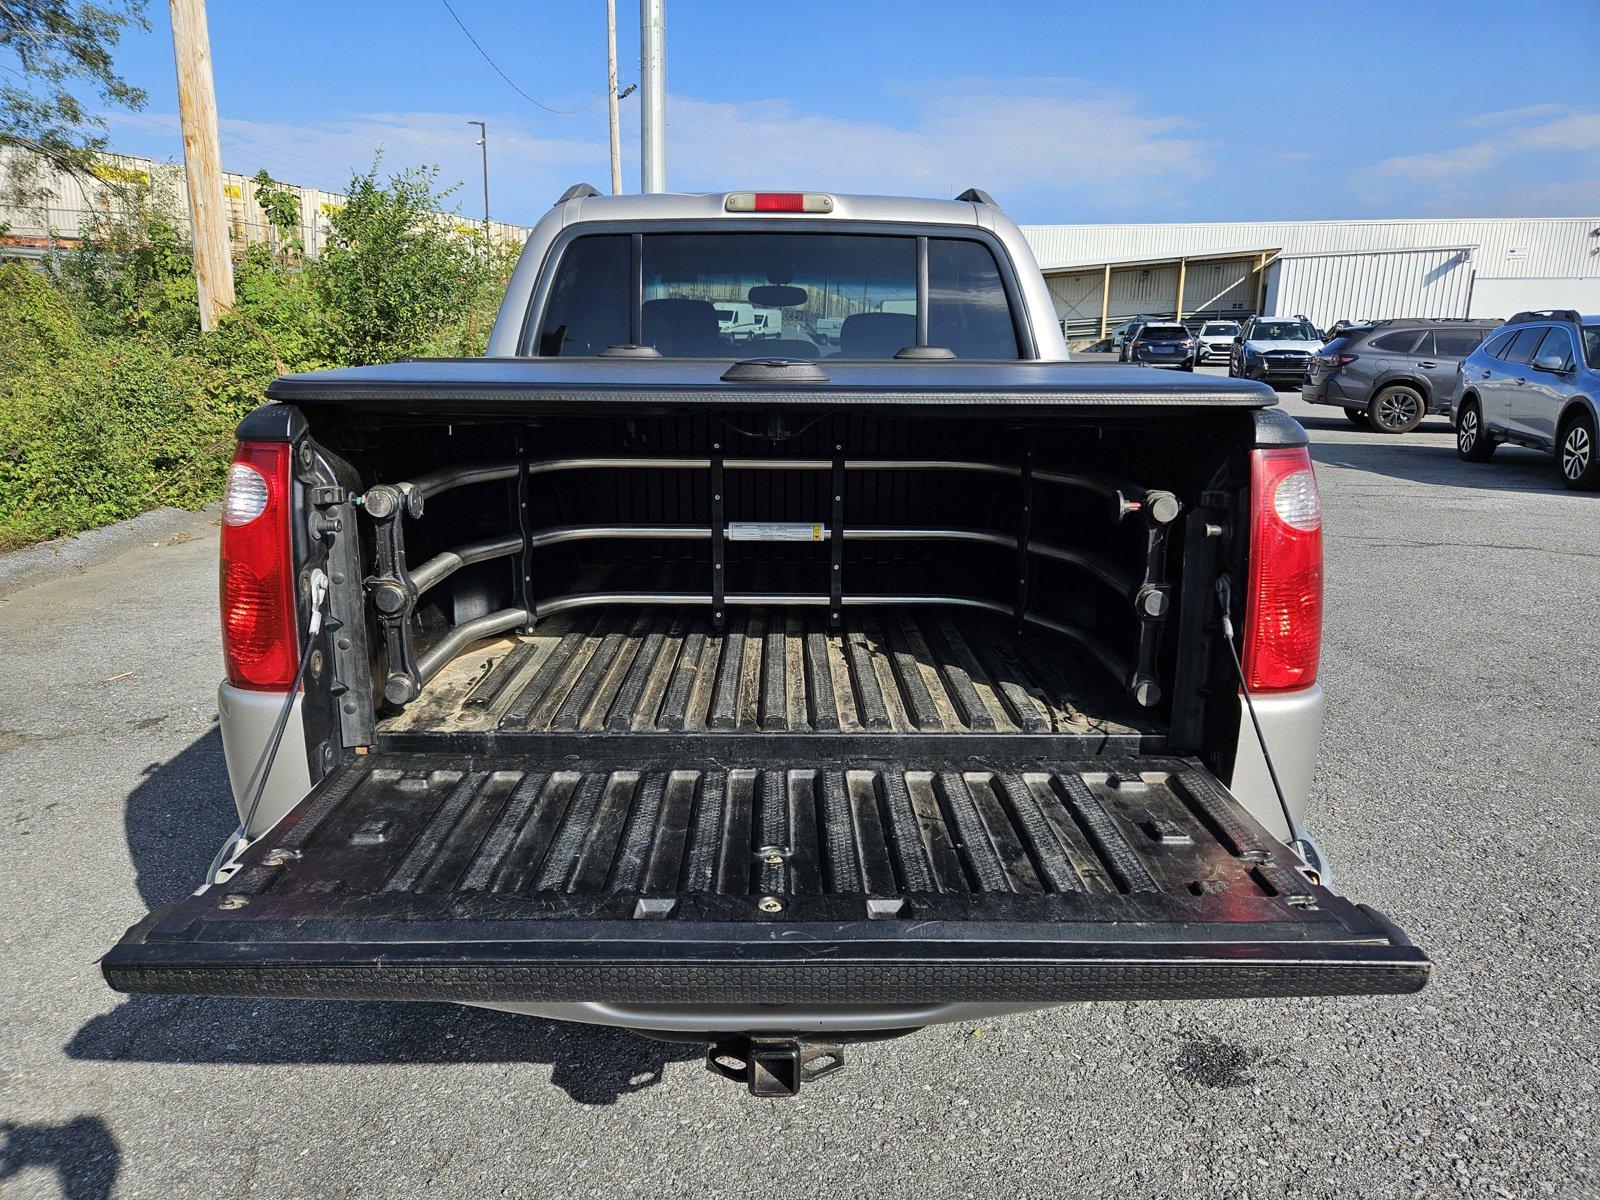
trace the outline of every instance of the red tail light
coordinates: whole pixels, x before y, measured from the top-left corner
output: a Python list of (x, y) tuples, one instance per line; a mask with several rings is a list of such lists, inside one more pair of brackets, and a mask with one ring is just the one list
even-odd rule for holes
[(1317, 485), (1306, 447), (1254, 450), (1252, 464), (1252, 532), (1243, 665), (1248, 688), (1252, 693), (1301, 689), (1315, 684), (1319, 666), (1323, 592), (1321, 513)]
[(224, 497), (221, 544), (220, 587), (224, 660), (229, 681), (239, 687), (285, 691), (293, 684), (298, 665), (299, 651), (289, 524), (290, 448), (287, 444), (241, 442), (230, 470)]

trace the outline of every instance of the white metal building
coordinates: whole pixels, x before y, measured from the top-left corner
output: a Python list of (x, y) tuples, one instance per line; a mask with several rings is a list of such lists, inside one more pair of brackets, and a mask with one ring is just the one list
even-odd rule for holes
[(1506, 317), (1521, 309), (1561, 307), (1600, 312), (1600, 218), (1521, 218), (1117, 225), (1023, 226), (1071, 338), (1093, 338), (1130, 315), (1305, 315), (1322, 328), (1340, 319), (1375, 319), (1400, 316)]

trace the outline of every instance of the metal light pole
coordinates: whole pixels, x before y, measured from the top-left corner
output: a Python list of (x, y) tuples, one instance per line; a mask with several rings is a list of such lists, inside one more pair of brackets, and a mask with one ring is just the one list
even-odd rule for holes
[(482, 154), (483, 194), (484, 213), (483, 218), (485, 238), (485, 256), (489, 255), (490, 239), (489, 180), (487, 154), (487, 131), (485, 121), (469, 120), (467, 124), (477, 127), (480, 132), (475, 144), (481, 148)]
[(641, 22), (641, 140), (642, 168), (641, 191), (645, 193), (666, 192), (666, 141), (665, 90), (666, 68), (664, 0), (640, 0)]
[(607, 91), (611, 180), (613, 195), (622, 194), (622, 172), (621, 168), (618, 81), (615, 0), (606, 0), (608, 83)]

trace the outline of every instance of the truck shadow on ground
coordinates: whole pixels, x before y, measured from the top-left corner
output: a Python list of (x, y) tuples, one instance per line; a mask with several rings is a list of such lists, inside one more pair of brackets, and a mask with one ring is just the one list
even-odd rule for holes
[(112, 1196), (120, 1171), (121, 1150), (105, 1121), (98, 1117), (80, 1116), (59, 1124), (0, 1123), (0, 1192), (7, 1181), (33, 1170), (55, 1173), (59, 1194), (66, 1200), (105, 1200)]
[(90, 1019), (68, 1042), (65, 1053), (72, 1059), (110, 1062), (282, 1066), (297, 1065), (462, 1064), (549, 1064), (551, 1083), (579, 1103), (604, 1106), (662, 1081), (668, 1063), (702, 1059), (702, 1046), (651, 1041), (627, 1032), (447, 1004), (249, 1000), (162, 996), (130, 996), (109, 1013)]
[[(655, 1042), (622, 1031), (445, 1004), (242, 1000), (135, 995), (82, 1026), (65, 1047), (69, 1057), (83, 1060), (204, 1064), (546, 1063), (551, 1067), (551, 1082), (581, 1103), (606, 1104), (660, 1081), (668, 1063), (701, 1058), (700, 1046)], [(152, 909), (192, 893), (218, 848), (236, 826), (219, 732), (214, 728), (164, 764), (153, 765), (125, 802), (125, 836), (141, 902)]]

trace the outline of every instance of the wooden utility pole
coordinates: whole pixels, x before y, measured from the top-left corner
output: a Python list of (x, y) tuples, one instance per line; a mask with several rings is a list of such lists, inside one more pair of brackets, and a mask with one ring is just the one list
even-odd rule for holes
[(193, 230), (193, 247), (201, 329), (214, 330), (221, 316), (235, 305), (235, 293), (227, 230), (226, 200), (223, 188), (213, 74), (204, 0), (170, 0), (186, 176)]

